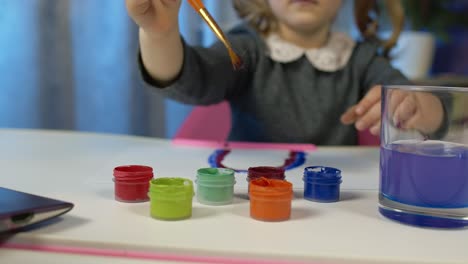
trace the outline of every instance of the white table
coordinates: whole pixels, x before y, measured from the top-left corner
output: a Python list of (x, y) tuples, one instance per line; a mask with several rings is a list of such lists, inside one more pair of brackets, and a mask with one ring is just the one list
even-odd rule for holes
[[(249, 216), (249, 202), (242, 198), (246, 191), (245, 175), (238, 175), (236, 189), (237, 197), (232, 205), (217, 207), (204, 206), (194, 200), (193, 218), (187, 220), (171, 222), (155, 220), (149, 217), (149, 203), (127, 204), (116, 202), (113, 198), (112, 168), (126, 164), (142, 164), (152, 166), (156, 173), (156, 177), (167, 176), (194, 178), (196, 169), (207, 166), (207, 158), (213, 150), (187, 147), (173, 147), (168, 140), (123, 136), (35, 130), (6, 130), (0, 130), (0, 186), (73, 202), (76, 207), (58, 221), (29, 232), (20, 233), (10, 238), (0, 252), (2, 263), (13, 263), (22, 253), (11, 249), (11, 245), (26, 245), (32, 248), (52, 249), (50, 253), (38, 252), (27, 252), (33, 260), (38, 253), (42, 258), (57, 259), (59, 249), (66, 249), (61, 253), (69, 253), (75, 249), (86, 255), (66, 254), (75, 263), (88, 263), (86, 258), (97, 258), (100, 253), (128, 256), (124, 261), (134, 260), (138, 263), (146, 259), (188, 261), (230, 261), (237, 264), (246, 261), (264, 260), (268, 263), (282, 263), (286, 261), (327, 263), (468, 263), (468, 230), (437, 230), (412, 227), (393, 222), (382, 217), (377, 210), (378, 169), (379, 153), (377, 148), (322, 148), (309, 154), (306, 164), (300, 168), (287, 172), (287, 178), (294, 184), (297, 194), (293, 204), (292, 219), (286, 222), (268, 223), (253, 220)], [(340, 168), (343, 172), (342, 199), (339, 203), (322, 204), (305, 201), (300, 197), (302, 168), (307, 165), (325, 165)], [(226, 160), (226, 164), (246, 167), (281, 161), (285, 151), (235, 151)], [(93, 257), (88, 253), (99, 252)]]

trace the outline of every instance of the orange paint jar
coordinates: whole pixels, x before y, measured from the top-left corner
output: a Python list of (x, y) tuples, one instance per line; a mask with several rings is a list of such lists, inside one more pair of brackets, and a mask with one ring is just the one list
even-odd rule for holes
[(256, 220), (267, 221), (280, 221), (289, 220), (291, 213), (291, 205), (293, 194), (292, 184), (284, 180), (262, 178), (251, 180), (249, 185), (250, 189), (250, 216)]

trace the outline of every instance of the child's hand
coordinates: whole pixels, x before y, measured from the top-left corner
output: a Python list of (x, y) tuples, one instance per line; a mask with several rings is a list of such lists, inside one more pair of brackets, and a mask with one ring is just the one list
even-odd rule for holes
[(341, 117), (341, 123), (348, 125), (355, 123), (356, 130), (362, 131), (370, 128), (371, 134), (376, 135), (380, 135), (380, 128), (381, 124), (380, 120), (381, 114), (381, 86), (376, 86), (371, 89), (361, 101), (357, 104), (348, 109)]
[(436, 132), (442, 124), (444, 116), (444, 109), (441, 100), (433, 94), (426, 92), (409, 92), (401, 90), (394, 90), (390, 95), (389, 105), (387, 114), (392, 120), (393, 125), (401, 129), (415, 129), (426, 135)]
[(126, 4), (128, 12), (131, 17), (147, 35), (154, 37), (161, 37), (178, 30), (178, 15), (181, 3), (181, 0), (126, 0)]
[[(393, 90), (390, 95), (387, 115), (390, 118), (393, 125), (401, 129), (415, 129), (425, 134), (434, 133), (442, 124), (444, 112), (442, 104), (439, 98), (430, 93), (420, 92), (410, 92), (402, 90)], [(357, 130), (361, 131), (370, 128), (370, 132), (374, 135), (378, 135), (380, 132), (381, 120), (380, 122), (381, 112), (381, 86), (372, 88), (365, 97), (356, 105), (350, 108), (346, 113), (342, 115), (341, 120), (344, 124), (350, 124), (354, 123)]]

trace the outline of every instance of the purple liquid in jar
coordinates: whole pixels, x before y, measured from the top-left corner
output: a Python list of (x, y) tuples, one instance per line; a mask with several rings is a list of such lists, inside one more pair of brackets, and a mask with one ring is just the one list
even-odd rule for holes
[(438, 141), (427, 141), (401, 140), (381, 148), (380, 177), (380, 191), (386, 198), (397, 202), (415, 206), (438, 208), (463, 208), (468, 207), (468, 146)]

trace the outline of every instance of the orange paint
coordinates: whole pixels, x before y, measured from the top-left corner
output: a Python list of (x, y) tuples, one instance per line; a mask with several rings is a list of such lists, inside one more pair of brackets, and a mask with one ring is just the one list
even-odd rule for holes
[(292, 185), (290, 182), (283, 180), (269, 179), (261, 177), (261, 178), (252, 180), (249, 185), (250, 189), (250, 214), (252, 218), (263, 221), (280, 221), (289, 220), (291, 213), (291, 205), (293, 194)]

